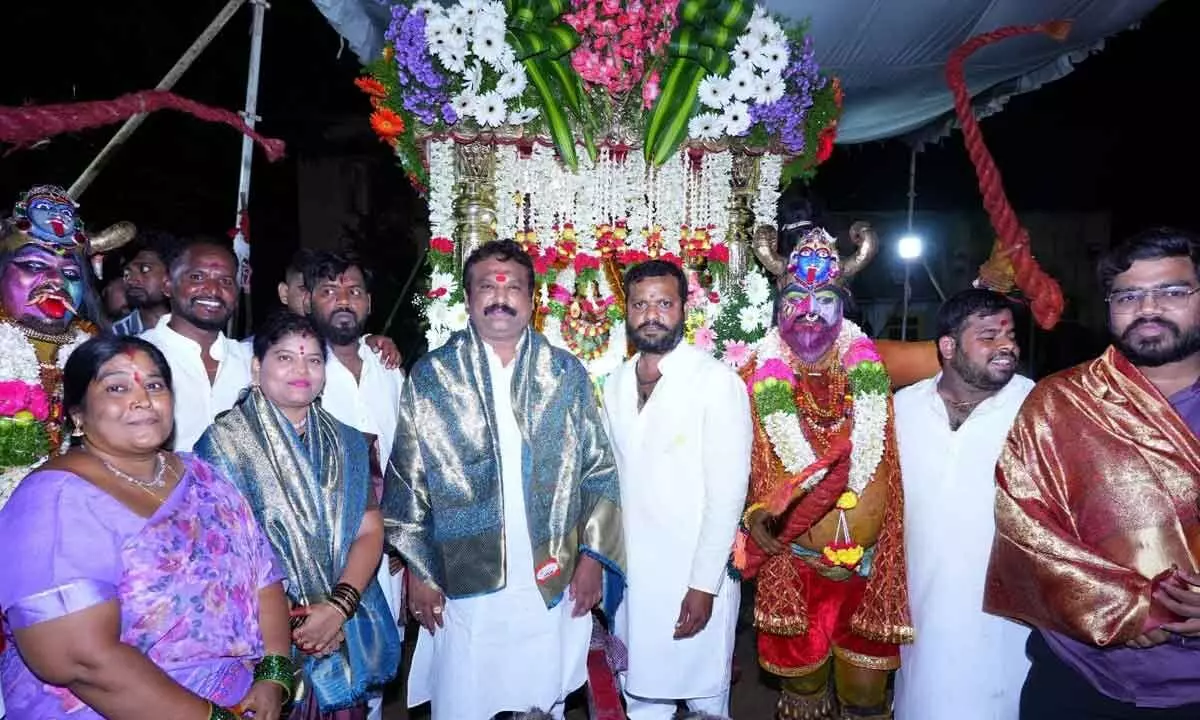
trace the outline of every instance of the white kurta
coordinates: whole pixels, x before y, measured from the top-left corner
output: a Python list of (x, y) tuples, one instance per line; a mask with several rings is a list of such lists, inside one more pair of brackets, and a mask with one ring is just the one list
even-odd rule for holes
[[(642, 698), (683, 699), (717, 696), (728, 691), (740, 595), (740, 584), (727, 576), (727, 565), (748, 489), (752, 431), (749, 403), (745, 386), (733, 370), (684, 342), (659, 362), (662, 377), (641, 412), (637, 406), (636, 356), (609, 375), (604, 386), (604, 411), (618, 464), (627, 558), (627, 593), (616, 619), (616, 632), (628, 649), (628, 671), (624, 680), (625, 691)], [(705, 629), (690, 639), (676, 640), (673, 636), (682, 601), (689, 587), (715, 594), (712, 617)]]
[[(386, 368), (378, 356), (360, 339), (358, 345), (358, 355), (363, 362), (358, 380), (330, 351), (326, 368), (326, 382), (322, 395), (322, 407), (336, 419), (362, 432), (374, 435), (377, 439), (380, 464), (385, 471), (394, 438), (398, 418), (400, 397), (405, 378), (403, 370)], [(404, 627), (400, 617), (403, 605), (404, 573), (392, 575), (386, 561), (379, 566), (377, 577), (388, 605), (403, 637)], [(378, 699), (371, 702), (369, 719), (380, 720), (383, 705)]]
[(220, 333), (210, 348), (208, 355), (218, 363), (218, 371), (211, 383), (204, 364), (201, 345), (168, 327), (172, 315), (168, 314), (161, 317), (157, 325), (141, 334), (140, 338), (152, 343), (161, 350), (171, 368), (174, 399), (174, 451), (190, 451), (218, 414), (232, 408), (243, 389), (251, 383), (251, 354), (243, 344)]
[(907, 557), (909, 600), (917, 641), (901, 647), (902, 665), (896, 677), (895, 712), (896, 720), (1018, 720), (1020, 692), (1029, 668), (1024, 649), (1029, 629), (1013, 621), (985, 614), (982, 610), (986, 573), (994, 534), (995, 466), (1019, 408), (1035, 383), (1017, 375), (1002, 390), (979, 405), (957, 431), (950, 431), (947, 410), (936, 389), (940, 376), (899, 391), (895, 396), (896, 427), (905, 499), (905, 542)]
[[(486, 344), (500, 449), (506, 572), (507, 585), (499, 591), (475, 597), (447, 600), (443, 614), (444, 626), (431, 636), (424, 628), (420, 629), (409, 678), (408, 700), (410, 708), (432, 700), (432, 720), (488, 720), (503, 711), (524, 712), (535, 706), (548, 712), (586, 682), (586, 663), (592, 630), (591, 613), (572, 618), (573, 603), (565, 594), (562, 602), (548, 610), (536, 583), (524, 498), (522, 472), (522, 438), (512, 406), (513, 364), (506, 368)], [(559, 718), (563, 709), (554, 708)]]

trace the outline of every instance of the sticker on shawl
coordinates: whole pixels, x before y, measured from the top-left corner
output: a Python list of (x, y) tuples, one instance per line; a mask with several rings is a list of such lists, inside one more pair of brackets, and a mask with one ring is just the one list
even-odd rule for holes
[(542, 584), (559, 575), (561, 571), (561, 567), (556, 559), (551, 558), (547, 560), (535, 570), (535, 576), (538, 583)]

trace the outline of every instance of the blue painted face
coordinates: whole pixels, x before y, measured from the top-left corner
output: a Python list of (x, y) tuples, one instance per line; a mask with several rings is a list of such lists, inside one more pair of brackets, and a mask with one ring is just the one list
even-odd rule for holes
[(66, 199), (47, 194), (36, 194), (26, 199), (26, 217), (31, 226), (25, 231), (36, 238), (56, 244), (73, 241), (77, 231), (76, 213), (73, 204), (63, 201)]
[(789, 260), (788, 271), (791, 280), (799, 287), (810, 292), (829, 284), (840, 275), (839, 257), (830, 248), (823, 246), (806, 245), (797, 249)]

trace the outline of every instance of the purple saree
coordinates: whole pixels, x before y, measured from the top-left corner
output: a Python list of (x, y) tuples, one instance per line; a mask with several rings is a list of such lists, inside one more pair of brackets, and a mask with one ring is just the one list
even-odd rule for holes
[(259, 628), (257, 592), (282, 578), (270, 547), (238, 490), (203, 461), (182, 453), (186, 471), (176, 488), (152, 518), (141, 518), (80, 477), (64, 471), (37, 471), (26, 477), (0, 512), (0, 544), (6, 560), (0, 564), (0, 606), (4, 612), (5, 651), (0, 656), (0, 684), (10, 718), (87, 720), (101, 717), (67, 690), (43, 684), (24, 665), (13, 642), (12, 631), (116, 599), (121, 607), (121, 640), (142, 652), (181, 685), (204, 698), (228, 707), (239, 701), (251, 685), (253, 665), (264, 652)]

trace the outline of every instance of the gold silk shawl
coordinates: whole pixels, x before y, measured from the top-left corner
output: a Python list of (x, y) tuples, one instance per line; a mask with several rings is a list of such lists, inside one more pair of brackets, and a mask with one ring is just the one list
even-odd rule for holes
[[(1200, 536), (1197, 501), (1200, 496), (1200, 441), (1163, 395), (1113, 347), (1099, 358), (1042, 380), (1029, 395), (1018, 416), (997, 466), (996, 530), (983, 609), (1101, 647), (1124, 643), (1142, 633), (1147, 626), (1155, 578), (1174, 567), (1196, 571)], [(1170, 619), (1157, 607), (1155, 624)]]
[[(448, 597), (459, 598), (495, 592), (506, 585), (506, 571), (499, 442), (487, 355), (474, 327), (455, 333), (446, 344), (421, 358), (414, 366), (404, 389), (392, 455), (385, 472), (383, 510), (388, 541), (404, 558), (417, 577), (440, 588)], [(512, 382), (513, 406), (522, 436), (522, 472), (528, 527), (539, 589), (548, 607), (557, 603), (569, 583), (581, 550), (599, 559), (611, 573), (623, 574), (624, 550), (615, 459), (603, 426), (591, 380), (582, 364), (568, 352), (551, 346), (542, 335), (529, 329), (518, 345)]]

